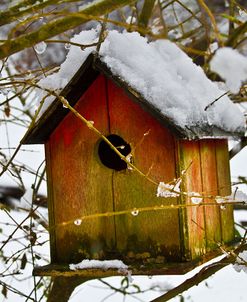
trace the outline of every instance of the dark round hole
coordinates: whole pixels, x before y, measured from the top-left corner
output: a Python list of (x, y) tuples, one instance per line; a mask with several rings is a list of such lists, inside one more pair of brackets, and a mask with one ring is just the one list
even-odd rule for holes
[[(99, 144), (98, 153), (99, 157), (101, 161), (106, 167), (119, 171), (127, 169), (127, 165), (125, 161), (124, 161), (118, 156), (114, 150), (112, 150), (110, 146), (103, 140), (101, 140)], [(117, 135), (114, 134), (107, 136), (107, 139), (117, 148), (119, 152), (125, 156), (126, 156), (131, 152), (131, 148), (129, 144), (122, 138)]]

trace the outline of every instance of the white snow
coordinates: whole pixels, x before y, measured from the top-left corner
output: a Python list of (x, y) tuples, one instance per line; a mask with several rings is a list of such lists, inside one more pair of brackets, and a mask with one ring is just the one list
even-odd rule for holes
[[(38, 84), (39, 85), (44, 88), (57, 91), (58, 92), (65, 87), (72, 78), (91, 52), (96, 49), (93, 47), (88, 47), (83, 50), (78, 46), (73, 46), (73, 44), (70, 48), (65, 61), (61, 65), (59, 71), (40, 80)], [(83, 46), (97, 42), (98, 38), (98, 34), (97, 30), (93, 29), (89, 31), (84, 31), (80, 34), (74, 36), (70, 42), (79, 43)], [(41, 115), (49, 107), (54, 99), (55, 98), (51, 96), (46, 99), (41, 111)], [(38, 96), (40, 100), (46, 95), (46, 92), (38, 90)]]
[(233, 267), (234, 267), (234, 268), (237, 272), (244, 271), (246, 274), (247, 272), (247, 252), (246, 250), (238, 254), (236, 261), (236, 262)]
[(204, 199), (200, 196), (202, 195), (197, 192), (190, 192), (189, 191), (188, 196), (190, 196), (191, 202), (194, 204), (200, 204), (203, 200)]
[(240, 190), (235, 191), (237, 192), (233, 192), (229, 199), (231, 200), (229, 201), (243, 202), (247, 203), (247, 197), (246, 193), (245, 193)]
[(229, 90), (233, 93), (238, 93), (241, 87), (243, 82), (247, 80), (247, 57), (241, 54), (235, 49), (229, 47), (225, 47), (217, 50), (216, 54), (215, 54), (210, 63), (210, 67), (212, 71), (218, 74), (223, 79), (224, 79)]
[(179, 196), (178, 192), (180, 192), (179, 186), (176, 186), (164, 183), (165, 182), (160, 182), (157, 189), (157, 192), (156, 196), (159, 197), (169, 198), (170, 197), (177, 197)]
[(81, 263), (74, 264), (70, 264), (69, 266), (70, 270), (92, 269), (100, 269), (104, 270), (113, 269), (118, 269), (118, 270), (127, 272), (128, 266), (125, 264), (120, 260), (93, 260), (85, 259), (80, 262)]
[(239, 9), (239, 14), (238, 19), (242, 22), (246, 22), (247, 20), (247, 14), (246, 10)]
[[(102, 61), (108, 66), (114, 75), (118, 76), (129, 85), (138, 92), (164, 116), (170, 119), (177, 125), (184, 129), (190, 129), (194, 132), (188, 131), (188, 135), (193, 136), (193, 133), (204, 138), (213, 134), (202, 132), (204, 128), (216, 127), (222, 130), (232, 132), (244, 132), (245, 120), (243, 115), (237, 107), (230, 100), (226, 95), (222, 97), (225, 92), (219, 89), (217, 85), (207, 78), (201, 67), (195, 65), (189, 57), (173, 43), (168, 40), (158, 40), (150, 43), (136, 32), (127, 33), (129, 32), (120, 33), (116, 31), (109, 31), (105, 40), (101, 45), (99, 53)], [(58, 91), (65, 87), (90, 53), (95, 51), (95, 47), (88, 47), (83, 50), (80, 47), (72, 45), (65, 61), (58, 72), (40, 81), (38, 85), (50, 89), (54, 89)], [(73, 37), (72, 42), (79, 43), (85, 45), (97, 42), (98, 38), (98, 31), (93, 29), (89, 31), (83, 31), (79, 34)], [(211, 106), (206, 110), (205, 109), (211, 102), (220, 97), (221, 98)], [(48, 107), (52, 99), (45, 101), (45, 105), (42, 112)]]

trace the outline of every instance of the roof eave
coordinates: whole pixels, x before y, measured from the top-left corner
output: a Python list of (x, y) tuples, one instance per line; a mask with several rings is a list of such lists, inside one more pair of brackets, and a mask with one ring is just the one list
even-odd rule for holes
[[(42, 144), (46, 142), (51, 134), (61, 121), (68, 113), (68, 109), (64, 108), (62, 104), (58, 99), (54, 99), (53, 103), (46, 110), (31, 129), (29, 129), (23, 138), (21, 142), (23, 144)], [(82, 95), (96, 78), (99, 72), (93, 68), (92, 68), (94, 57), (91, 53), (86, 60), (63, 90), (61, 91), (60, 95), (65, 97), (67, 99), (71, 106), (74, 106)]]
[[(65, 97), (67, 99), (71, 106), (74, 106), (83, 94), (93, 82), (100, 73), (104, 74), (108, 78), (114, 82), (117, 86), (121, 87), (132, 100), (140, 105), (142, 109), (148, 112), (152, 115), (162, 124), (167, 128), (179, 139), (201, 139), (205, 137), (210, 138), (220, 138), (239, 137), (243, 135), (243, 133), (231, 133), (215, 127), (203, 127), (202, 131), (198, 133), (198, 127), (194, 128), (188, 128), (184, 129), (175, 124), (174, 121), (165, 116), (161, 112), (161, 111), (149, 102), (140, 94), (119, 77), (114, 75), (104, 62), (101, 61), (95, 54), (91, 53), (79, 69), (71, 80), (62, 91), (60, 95)], [(46, 142), (51, 134), (59, 124), (65, 116), (69, 113), (68, 109), (64, 108), (59, 100), (55, 99), (52, 104), (47, 109), (34, 126), (25, 135), (21, 142), (23, 144), (41, 144)]]

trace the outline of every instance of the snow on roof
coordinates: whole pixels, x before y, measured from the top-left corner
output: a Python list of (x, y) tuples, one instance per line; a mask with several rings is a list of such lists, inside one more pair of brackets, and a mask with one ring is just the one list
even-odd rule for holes
[[(216, 128), (227, 132), (236, 133), (244, 132), (245, 126), (245, 120), (243, 115), (236, 105), (225, 95), (225, 91), (219, 89), (217, 84), (208, 79), (201, 67), (197, 66), (177, 45), (167, 40), (158, 40), (153, 42), (149, 42), (137, 32), (126, 32), (120, 33), (116, 31), (109, 31), (107, 37), (101, 45), (99, 53), (101, 61), (103, 61), (115, 76), (117, 76), (140, 94), (165, 117), (173, 121), (174, 124), (184, 129), (192, 129), (200, 137), (206, 136), (202, 129), (205, 128)], [(55, 89), (61, 89), (65, 87), (86, 59), (91, 52), (95, 51), (95, 46), (86, 48), (83, 50), (77, 46), (71, 46), (66, 59), (58, 72), (41, 80), (39, 83), (43, 87)], [(94, 29), (87, 31), (83, 31), (72, 38), (72, 42), (79, 43), (85, 45), (93, 43), (98, 41), (98, 31)], [(208, 105), (218, 98), (220, 99), (209, 107)], [(50, 104), (47, 100), (45, 109)]]

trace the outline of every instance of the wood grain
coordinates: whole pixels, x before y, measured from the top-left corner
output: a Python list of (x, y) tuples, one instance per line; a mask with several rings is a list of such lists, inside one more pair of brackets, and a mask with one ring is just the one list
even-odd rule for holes
[[(200, 140), (200, 147), (201, 165), (202, 183), (203, 193), (206, 195), (217, 196), (218, 192), (218, 179), (217, 172), (215, 140), (211, 139)], [(221, 241), (221, 223), (220, 210), (218, 206), (205, 206), (205, 221), (206, 231), (207, 249), (210, 250), (217, 247), (217, 246)], [(216, 203), (215, 198), (204, 198), (204, 203)]]
[[(201, 194), (203, 190), (202, 183), (201, 163), (200, 158), (200, 146), (198, 141), (189, 141), (181, 140), (178, 145), (179, 151), (179, 162), (180, 174), (183, 170), (187, 172), (184, 177), (183, 186), (183, 190), (186, 192), (195, 192)], [(192, 259), (204, 254), (206, 250), (205, 218), (204, 207), (200, 205), (197, 207), (188, 207), (186, 210), (186, 218), (184, 222), (184, 232), (188, 233), (184, 235), (188, 242), (184, 243), (188, 245), (187, 249), (189, 250), (189, 257)], [(186, 198), (183, 198), (185, 203), (189, 204), (192, 202), (190, 197)]]
[[(111, 133), (118, 134), (131, 145), (134, 164), (142, 171), (148, 174), (151, 178), (157, 182), (161, 181), (170, 182), (176, 177), (175, 164), (174, 139), (171, 133), (138, 105), (130, 100), (123, 90), (118, 87), (110, 81), (108, 81), (108, 94), (110, 118), (110, 129)], [(136, 216), (132, 216), (131, 214), (120, 217), (116, 217), (116, 232), (118, 249), (134, 257), (147, 257), (155, 258), (165, 256), (165, 261), (169, 259), (177, 260), (181, 258), (180, 251), (180, 242), (178, 210), (172, 209), (166, 211), (142, 213)], [(114, 172), (114, 179), (113, 186), (115, 211), (154, 205), (178, 203), (176, 198), (166, 198), (156, 197), (157, 186), (153, 184), (143, 177), (133, 171), (128, 170), (121, 172)]]
[[(74, 225), (73, 221), (82, 216), (94, 213), (101, 213), (113, 210), (112, 195), (112, 171), (104, 167), (98, 159), (97, 152), (97, 148), (99, 137), (91, 131), (78, 119), (70, 112), (51, 135), (50, 140), (51, 176), (53, 183), (54, 213), (54, 225), (56, 236), (56, 262), (65, 262), (78, 261), (85, 257), (104, 258), (105, 256), (104, 252), (115, 244), (114, 218), (104, 218), (96, 219), (82, 223), (78, 226)], [(108, 117), (105, 93), (105, 79), (101, 75), (90, 87), (75, 106), (79, 113), (89, 120), (94, 121), (95, 126), (103, 133), (108, 133)]]
[[(218, 195), (223, 196), (227, 196), (231, 195), (231, 186), (230, 173), (229, 158), (228, 145), (227, 140), (215, 140), (216, 148), (217, 169), (218, 189)], [(224, 205), (220, 211), (221, 218), (222, 238), (224, 243), (231, 242), (234, 238), (234, 228), (233, 209), (233, 205), (227, 205), (225, 208)]]

